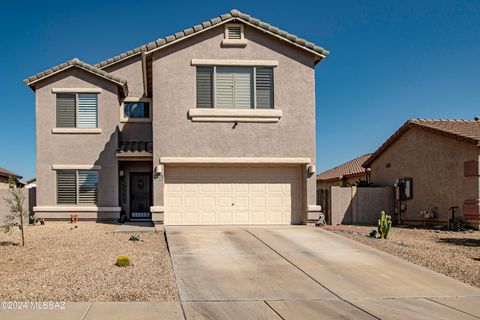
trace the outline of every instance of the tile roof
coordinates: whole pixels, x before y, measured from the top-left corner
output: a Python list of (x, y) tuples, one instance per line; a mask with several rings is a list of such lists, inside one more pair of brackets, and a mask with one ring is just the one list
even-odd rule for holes
[(435, 134), (441, 135), (474, 144), (480, 146), (480, 120), (448, 120), (426, 119), (410, 119), (401, 127), (374, 152), (365, 162), (363, 165), (365, 167), (371, 164), (371, 162), (375, 159), (387, 148), (395, 141), (406, 131), (411, 128), (419, 128)]
[(362, 167), (362, 165), (368, 158), (372, 154), (366, 154), (349, 161), (317, 175), (317, 180), (324, 181), (333, 181), (340, 180), (345, 177), (346, 178), (366, 173), (365, 172), (365, 168)]
[(46, 70), (35, 75), (29, 77), (22, 82), (30, 86), (36, 82), (64, 70), (75, 67), (80, 68), (86, 71), (102, 77), (107, 79), (118, 84), (122, 89), (125, 95), (129, 94), (128, 93), (127, 81), (119, 77), (102, 70), (94, 66), (89, 64), (82, 61), (77, 58), (72, 59), (59, 65)]
[(318, 56), (322, 59), (328, 55), (329, 51), (313, 43), (278, 28), (251, 16), (234, 9), (227, 13), (216, 17), (184, 30), (149, 43), (133, 49), (98, 63), (95, 66), (99, 68), (103, 68), (114, 63), (121, 61), (129, 57), (137, 55), (143, 52), (148, 53), (151, 51), (164, 46), (193, 34), (213, 28), (220, 24), (230, 21), (241, 21), (251, 26), (276, 36), (281, 39), (308, 51)]
[(117, 150), (117, 152), (121, 153), (128, 152), (147, 152), (152, 153), (153, 151), (153, 145), (151, 141), (120, 141)]
[(7, 177), (12, 176), (18, 179), (20, 179), (23, 177), (15, 173), (4, 168), (0, 167), (0, 176)]

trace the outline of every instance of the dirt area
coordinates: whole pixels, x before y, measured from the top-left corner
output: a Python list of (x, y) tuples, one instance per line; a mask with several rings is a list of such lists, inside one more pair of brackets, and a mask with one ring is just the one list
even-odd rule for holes
[(370, 238), (368, 236), (373, 227), (347, 226), (326, 226), (325, 229), (339, 234), (343, 236), (402, 258), (411, 262), (428, 268), (474, 286), (480, 287), (480, 231), (470, 232), (468, 231), (456, 232), (414, 228), (399, 228), (395, 227), (391, 230), (387, 240)]
[[(15, 245), (20, 243), (20, 233), (17, 229), (9, 234), (0, 233), (0, 300), (7, 301), (153, 301), (179, 300), (173, 272), (163, 233), (140, 233), (141, 241), (129, 241), (130, 234), (119, 234), (113, 232), (117, 226), (92, 222), (81, 222), (74, 224), (63, 222), (48, 222), (43, 226), (27, 226), (26, 231), (26, 247)], [(129, 255), (134, 265), (129, 267), (118, 267), (114, 265), (118, 255)]]

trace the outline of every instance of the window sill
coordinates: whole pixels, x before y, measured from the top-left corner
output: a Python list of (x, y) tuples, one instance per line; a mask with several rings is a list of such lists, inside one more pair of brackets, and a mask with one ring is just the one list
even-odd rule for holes
[(102, 129), (98, 128), (53, 128), (52, 131), (53, 134), (100, 134), (102, 133)]
[(147, 123), (152, 122), (152, 119), (150, 118), (122, 118), (121, 121), (121, 123)]
[(188, 115), (192, 122), (249, 122), (272, 123), (278, 122), (282, 116), (282, 110), (272, 109), (233, 109), (199, 108), (189, 109)]
[(227, 47), (244, 47), (248, 44), (248, 40), (242, 39), (224, 39), (223, 41), (222, 39), (221, 45)]

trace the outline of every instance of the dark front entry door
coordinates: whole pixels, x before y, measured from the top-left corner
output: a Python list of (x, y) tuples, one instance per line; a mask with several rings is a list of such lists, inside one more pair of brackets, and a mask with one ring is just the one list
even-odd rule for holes
[(130, 217), (132, 220), (139, 219), (151, 219), (150, 207), (151, 205), (151, 189), (152, 191), (151, 174), (149, 173), (130, 173)]

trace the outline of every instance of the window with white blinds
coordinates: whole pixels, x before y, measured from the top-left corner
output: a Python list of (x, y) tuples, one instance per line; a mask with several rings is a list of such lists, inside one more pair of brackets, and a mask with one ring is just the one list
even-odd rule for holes
[(98, 95), (88, 93), (84, 94), (66, 93), (58, 93), (56, 96), (56, 126), (59, 128), (98, 128)]
[(236, 109), (273, 108), (273, 68), (261, 67), (197, 67), (197, 107), (202, 108), (222, 108), (226, 109), (231, 108)]
[(77, 128), (97, 128), (97, 94), (78, 94), (78, 119)]
[(72, 204), (93, 205), (97, 205), (98, 201), (98, 184), (99, 176), (97, 171), (89, 171), (83, 170), (79, 171), (75, 170), (57, 170), (57, 204)]

